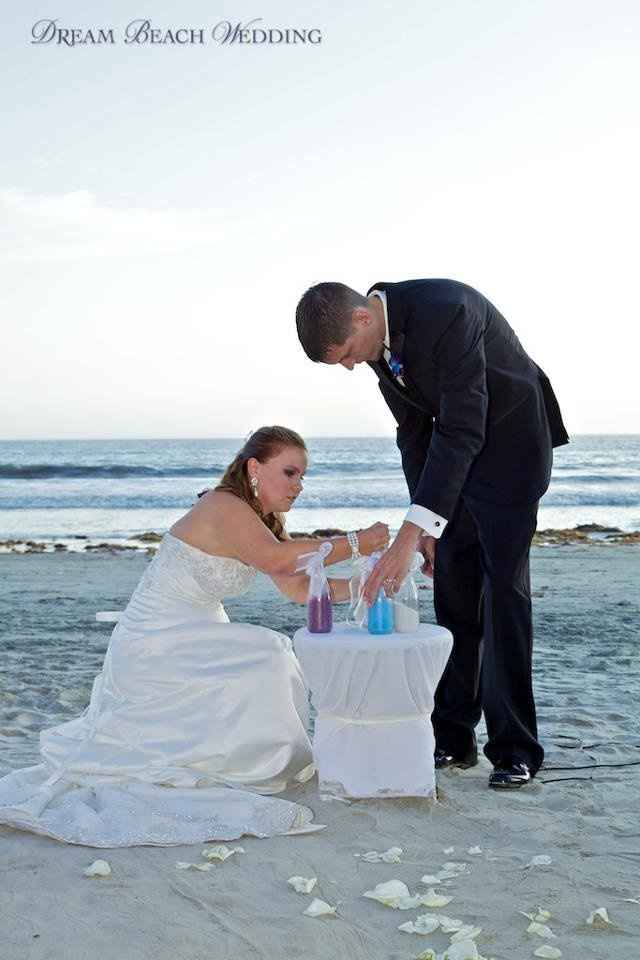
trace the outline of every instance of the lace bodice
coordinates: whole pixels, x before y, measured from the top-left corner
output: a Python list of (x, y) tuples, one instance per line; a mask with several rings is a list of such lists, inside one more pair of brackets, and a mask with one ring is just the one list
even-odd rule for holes
[(248, 590), (257, 572), (255, 568), (233, 558), (211, 555), (168, 533), (162, 539), (159, 550), (147, 569), (138, 587), (138, 591), (150, 589), (162, 591), (166, 595), (206, 604), (237, 596)]

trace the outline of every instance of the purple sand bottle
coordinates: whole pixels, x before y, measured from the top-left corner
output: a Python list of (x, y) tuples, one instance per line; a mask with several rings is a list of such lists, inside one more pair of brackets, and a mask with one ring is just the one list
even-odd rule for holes
[(305, 571), (309, 578), (307, 609), (307, 628), (310, 633), (320, 634), (331, 633), (333, 625), (332, 606), (329, 586), (324, 565), (325, 560), (333, 549), (333, 545), (328, 541), (321, 544), (318, 550), (310, 553), (299, 555), (296, 571)]
[(328, 593), (323, 591), (320, 596), (310, 596), (308, 601), (307, 616), (308, 631), (311, 633), (331, 633), (333, 624), (331, 599)]

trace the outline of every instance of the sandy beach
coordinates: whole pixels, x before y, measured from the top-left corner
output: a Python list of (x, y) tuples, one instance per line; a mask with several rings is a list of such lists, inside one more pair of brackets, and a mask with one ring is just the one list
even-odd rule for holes
[[(176, 870), (176, 861), (202, 862), (201, 847), (119, 849), (106, 852), (67, 846), (38, 837), (1, 829), (3, 956), (15, 960), (114, 958), (260, 958), (287, 957), (368, 960), (409, 960), (431, 946), (440, 954), (450, 941), (441, 931), (426, 936), (400, 932), (397, 926), (423, 913), (442, 913), (483, 929), (477, 937), (478, 952), (485, 957), (525, 959), (544, 943), (560, 948), (565, 958), (630, 960), (636, 956), (640, 925), (640, 904), (624, 901), (640, 896), (638, 876), (637, 775), (601, 769), (597, 779), (536, 784), (522, 792), (496, 796), (485, 788), (488, 765), (473, 769), (440, 777), (440, 802), (409, 801), (322, 802), (313, 784), (290, 795), (311, 805), (327, 830), (313, 836), (240, 841), (245, 851), (213, 866), (210, 872)], [(402, 880), (411, 892), (427, 890), (419, 878), (438, 871), (445, 861), (468, 863), (468, 873), (436, 888), (453, 900), (441, 910), (394, 910), (361, 895), (389, 878)], [(525, 932), (530, 922), (520, 911), (535, 913), (541, 906), (552, 914), (547, 923), (557, 938), (549, 941)], [(403, 848), (400, 864), (370, 863), (354, 856), (372, 850), (383, 851), (394, 845)], [(336, 908), (336, 914), (315, 919), (302, 913), (316, 895)], [(312, 895), (296, 894), (286, 882), (293, 875), (319, 879)], [(108, 859), (111, 877), (88, 879), (82, 870), (97, 857)], [(586, 923), (588, 913), (605, 906), (613, 924), (601, 930)], [(550, 856), (550, 865), (526, 866), (535, 856)]]
[[(476, 769), (443, 773), (439, 778), (439, 802), (401, 800), (340, 802), (321, 798), (315, 780), (286, 795), (309, 805), (326, 829), (315, 835), (239, 841), (246, 852), (214, 864), (209, 872), (177, 870), (176, 861), (203, 862), (202, 847), (91, 850), (0, 827), (1, 960), (113, 958), (262, 958), (285, 957), (409, 960), (431, 947), (440, 955), (450, 942), (441, 930), (426, 936), (399, 932), (398, 927), (424, 913), (441, 913), (483, 929), (477, 937), (478, 954), (498, 960), (526, 960), (543, 944), (559, 948), (566, 960), (631, 960), (639, 955), (640, 917), (640, 900), (640, 833), (637, 827), (640, 745), (637, 633), (640, 610), (632, 587), (638, 562), (637, 546), (570, 546), (534, 547), (532, 561), (536, 629), (535, 686), (546, 762), (535, 784), (519, 792), (498, 795), (485, 787), (489, 768), (484, 758)], [(7, 638), (1, 660), (3, 772), (36, 761), (38, 728), (76, 715), (86, 702), (92, 676), (101, 663), (110, 631), (93, 620), (96, 609), (120, 609), (148, 560), (145, 555), (63, 554), (0, 556), (0, 595)], [(413, 893), (428, 891), (420, 877), (437, 873), (446, 861), (468, 864), (467, 872), (434, 888), (453, 900), (441, 909), (394, 910), (361, 895), (379, 883), (396, 878)], [(266, 580), (255, 591), (227, 605), (232, 619), (267, 622), (291, 634), (302, 621), (302, 608), (284, 601)], [(553, 940), (525, 932), (530, 922), (520, 911), (533, 914), (548, 909)], [(369, 863), (354, 855), (402, 847), (401, 863)], [(312, 919), (302, 914), (315, 896), (336, 907), (336, 915)], [(296, 894), (286, 882), (290, 876), (318, 877), (312, 895)], [(112, 867), (111, 877), (86, 879), (83, 869), (99, 857)], [(587, 915), (605, 906), (612, 923), (602, 929), (586, 924)], [(430, 591), (422, 590), (424, 619), (432, 619)], [(550, 864), (526, 866), (537, 856), (550, 857)]]

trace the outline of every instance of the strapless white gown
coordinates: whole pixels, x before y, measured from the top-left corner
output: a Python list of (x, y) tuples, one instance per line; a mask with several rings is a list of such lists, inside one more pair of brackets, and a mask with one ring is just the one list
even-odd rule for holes
[(221, 600), (247, 591), (257, 571), (235, 559), (211, 556), (167, 533), (144, 574), (111, 637), (101, 673), (95, 678), (89, 705), (80, 717), (40, 733), (41, 763), (0, 778), (0, 823), (74, 843), (98, 847), (181, 844), (234, 839), (244, 834), (262, 837), (312, 830), (310, 809), (272, 795), (314, 775), (309, 737), (307, 690), (289, 638), (266, 628), (229, 621)]

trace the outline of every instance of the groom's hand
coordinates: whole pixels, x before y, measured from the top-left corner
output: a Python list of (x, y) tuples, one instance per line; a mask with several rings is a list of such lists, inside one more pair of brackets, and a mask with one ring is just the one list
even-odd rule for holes
[(388, 596), (394, 594), (400, 587), (408, 572), (419, 543), (423, 530), (415, 524), (405, 521), (399, 531), (391, 547), (378, 562), (364, 585), (364, 596), (368, 604), (372, 604), (383, 586)]
[(419, 545), (419, 551), (422, 555), (425, 561), (421, 569), (424, 575), (433, 580), (435, 563), (436, 539), (428, 534), (424, 534)]

